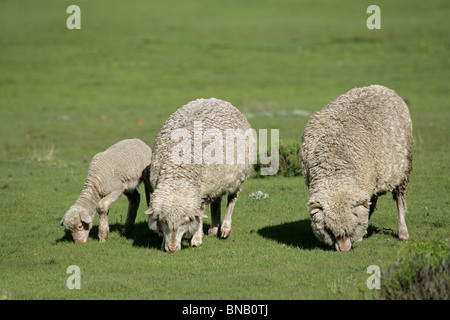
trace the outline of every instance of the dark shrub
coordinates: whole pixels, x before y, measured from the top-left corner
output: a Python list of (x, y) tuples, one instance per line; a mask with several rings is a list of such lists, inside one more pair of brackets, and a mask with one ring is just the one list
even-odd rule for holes
[[(291, 177), (301, 175), (301, 168), (299, 155), (300, 151), (300, 142), (293, 140), (279, 140), (279, 169), (276, 175), (279, 175), (287, 177)], [(258, 162), (254, 165), (254, 169), (258, 176), (265, 177), (259, 173), (261, 173), (261, 167), (268, 167), (269, 165), (262, 165), (258, 156)], [(271, 156), (271, 150), (269, 146), (268, 148), (267, 155)]]

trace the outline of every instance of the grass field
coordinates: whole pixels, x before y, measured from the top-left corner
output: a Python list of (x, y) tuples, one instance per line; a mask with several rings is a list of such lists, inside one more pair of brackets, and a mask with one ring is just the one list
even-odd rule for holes
[[(138, 137), (152, 146), (156, 133), (171, 113), (192, 99), (215, 97), (229, 101), (246, 115), (255, 129), (280, 129), (280, 139), (299, 139), (311, 114), (350, 88), (373, 84), (383, 84), (397, 91), (408, 103), (412, 117), (415, 142), (413, 170), (408, 196), (407, 223), (412, 243), (447, 238), (450, 234), (449, 200), (450, 128), (449, 76), (450, 48), (450, 4), (447, 0), (417, 1), (376, 1), (381, 9), (381, 30), (369, 30), (366, 26), (368, 1), (242, 1), (232, 0), (216, 4), (209, 1), (114, 1), (75, 1), (81, 9), (81, 30), (68, 30), (66, 9), (73, 1), (24, 1), (0, 0), (0, 297), (14, 299), (369, 299), (378, 297), (366, 285), (368, 265), (379, 265), (382, 269), (395, 262), (407, 244), (396, 240), (396, 207), (389, 195), (382, 197), (370, 222), (369, 236), (347, 253), (339, 253), (322, 245), (314, 238), (306, 208), (307, 190), (302, 177), (253, 177), (246, 182), (233, 214), (233, 233), (228, 240), (206, 237), (201, 248), (190, 248), (186, 240), (180, 253), (170, 254), (160, 251), (161, 239), (148, 229), (142, 202), (133, 232), (129, 238), (120, 237), (128, 203), (123, 196), (110, 208), (111, 233), (107, 243), (97, 243), (98, 216), (86, 245), (74, 245), (59, 223), (63, 215), (76, 200), (84, 183), (89, 163), (94, 154), (125, 138)], [(68, 265), (78, 265), (81, 271), (81, 290), (69, 290), (66, 286)], [(250, 199), (249, 194), (259, 189), (270, 196), (260, 201)]]

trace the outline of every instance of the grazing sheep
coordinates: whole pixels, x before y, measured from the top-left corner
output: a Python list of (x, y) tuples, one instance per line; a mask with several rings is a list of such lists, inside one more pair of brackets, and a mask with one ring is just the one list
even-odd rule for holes
[(86, 181), (83, 189), (76, 203), (71, 206), (61, 221), (60, 225), (71, 231), (74, 241), (78, 243), (83, 243), (87, 240), (95, 213), (99, 212), (99, 228), (98, 235), (100, 243), (106, 241), (109, 233), (108, 216), (109, 208), (123, 193), (127, 196), (129, 203), (126, 221), (121, 233), (127, 235), (133, 227), (140, 201), (140, 195), (137, 188), (142, 181), (144, 182), (147, 204), (149, 206), (150, 196), (149, 167), (152, 154), (152, 150), (145, 143), (138, 139), (129, 139), (118, 142), (106, 150), (95, 155), (90, 164)]
[(412, 125), (407, 105), (393, 90), (379, 85), (353, 89), (328, 104), (320, 111), (314, 114), (308, 122), (302, 136), (301, 155), (302, 172), (309, 191), (309, 200), (307, 206), (310, 214), (313, 232), (319, 240), (329, 245), (334, 245), (338, 251), (349, 251), (353, 242), (361, 241), (367, 231), (368, 221), (375, 208), (378, 196), (388, 192), (392, 192), (398, 211), (398, 235), (400, 240), (407, 240), (409, 236), (405, 221), (407, 188), (412, 168), (412, 150), (413, 144)]
[[(222, 238), (228, 237), (231, 231), (231, 216), (242, 185), (250, 174), (252, 167), (255, 136), (253, 130), (242, 113), (226, 101), (213, 98), (209, 99), (198, 99), (183, 106), (170, 116), (158, 133), (154, 144), (151, 169), (152, 198), (150, 207), (146, 212), (149, 216), (149, 228), (163, 235), (162, 250), (177, 252), (181, 247), (181, 238), (191, 238), (191, 246), (200, 246), (202, 242), (204, 211), (207, 205), (211, 204), (212, 223), (208, 235), (217, 235), (220, 228)], [(221, 196), (228, 193), (228, 201), (223, 223), (220, 225)], [(236, 144), (236, 153), (233, 151)]]

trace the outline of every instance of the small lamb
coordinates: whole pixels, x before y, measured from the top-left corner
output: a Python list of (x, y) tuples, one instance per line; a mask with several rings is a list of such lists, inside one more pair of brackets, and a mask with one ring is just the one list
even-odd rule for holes
[(407, 210), (406, 195), (412, 167), (412, 153), (413, 141), (411, 120), (408, 108), (404, 101), (392, 90), (383, 86), (374, 85), (367, 87), (353, 89), (331, 102), (311, 117), (307, 124), (302, 137), (301, 156), (302, 171), (305, 182), (309, 189), (309, 200), (307, 205), (311, 219), (313, 232), (319, 240), (329, 245), (334, 245), (338, 251), (349, 251), (352, 243), (360, 241), (367, 232), (368, 221), (376, 206), (377, 197), (387, 192), (392, 192), (398, 211), (398, 235), (400, 240), (407, 240), (409, 236), (405, 220)]
[(61, 221), (60, 225), (71, 231), (74, 241), (78, 243), (85, 243), (90, 232), (95, 213), (99, 212), (99, 227), (98, 236), (100, 242), (106, 242), (109, 231), (108, 216), (109, 208), (123, 193), (127, 196), (129, 204), (126, 221), (122, 231), (123, 235), (127, 236), (133, 227), (140, 201), (140, 195), (137, 189), (140, 183), (144, 182), (146, 198), (148, 207), (150, 200), (150, 188), (149, 169), (152, 153), (152, 149), (139, 139), (126, 139), (115, 144), (106, 150), (95, 155), (90, 164), (86, 181), (79, 197), (75, 204), (71, 206)]
[[(172, 114), (159, 131), (154, 144), (151, 169), (152, 198), (150, 207), (145, 213), (149, 215), (149, 228), (163, 235), (162, 250), (177, 252), (181, 247), (181, 238), (191, 238), (191, 246), (201, 246), (203, 236), (202, 223), (206, 206), (211, 203), (212, 220), (208, 235), (217, 235), (219, 231), (222, 238), (227, 238), (231, 232), (231, 216), (242, 185), (249, 176), (252, 168), (255, 138), (253, 129), (241, 112), (228, 102), (212, 98), (210, 99), (198, 99), (185, 105)], [(220, 224), (221, 199), (224, 194), (229, 194), (224, 221)]]

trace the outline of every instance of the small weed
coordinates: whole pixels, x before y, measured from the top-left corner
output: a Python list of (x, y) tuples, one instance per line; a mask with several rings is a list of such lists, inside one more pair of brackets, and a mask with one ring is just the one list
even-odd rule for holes
[(249, 195), (250, 199), (257, 200), (263, 200), (268, 198), (269, 194), (263, 192), (259, 190), (253, 192)]
[(45, 148), (42, 150), (37, 151), (36, 144), (33, 145), (33, 150), (28, 152), (32, 154), (25, 160), (27, 163), (31, 163), (36, 161), (41, 162), (52, 161), (55, 149), (55, 145), (51, 145), (49, 148)]

